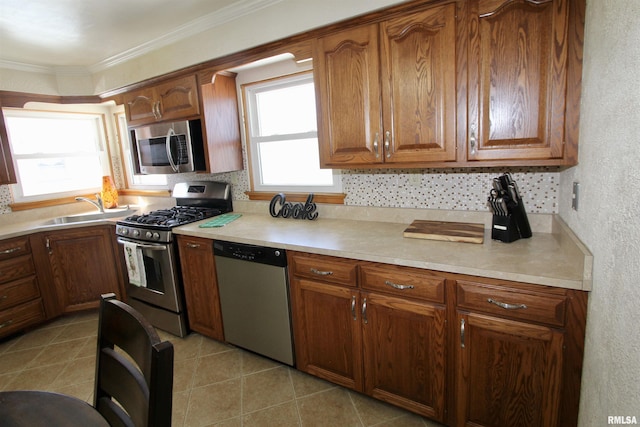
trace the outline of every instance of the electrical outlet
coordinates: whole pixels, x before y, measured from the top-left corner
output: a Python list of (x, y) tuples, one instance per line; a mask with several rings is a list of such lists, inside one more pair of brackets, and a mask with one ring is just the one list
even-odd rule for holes
[(579, 202), (579, 196), (580, 184), (577, 182), (573, 182), (572, 204), (572, 209), (577, 211), (578, 210)]

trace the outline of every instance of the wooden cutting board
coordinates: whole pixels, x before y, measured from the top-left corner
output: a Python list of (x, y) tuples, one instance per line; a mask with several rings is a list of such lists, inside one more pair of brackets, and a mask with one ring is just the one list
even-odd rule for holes
[(478, 243), (483, 243), (484, 237), (484, 225), (477, 223), (465, 223), (440, 221), (414, 220), (410, 226), (404, 232), (404, 237), (422, 239), (459, 242)]

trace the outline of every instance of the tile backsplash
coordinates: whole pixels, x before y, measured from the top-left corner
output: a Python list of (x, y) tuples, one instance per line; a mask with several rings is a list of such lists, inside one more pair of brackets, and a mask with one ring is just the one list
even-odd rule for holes
[[(498, 176), (506, 171), (510, 172), (517, 183), (522, 194), (527, 212), (531, 213), (548, 214), (558, 213), (559, 179), (560, 173), (558, 168), (548, 167), (524, 168), (515, 168), (431, 169), (379, 169), (375, 170), (361, 169), (342, 170), (342, 179), (343, 191), (346, 195), (345, 206), (361, 206), (479, 211), (488, 211), (487, 200), (493, 178)], [(232, 184), (234, 200), (249, 200), (244, 192), (249, 191), (249, 179), (247, 170), (238, 172), (213, 175), (208, 175), (206, 179), (225, 181)], [(170, 176), (172, 183), (187, 179), (203, 179), (202, 175)]]
[[(527, 212), (531, 213), (546, 214), (558, 213), (559, 179), (560, 173), (558, 169), (553, 167), (538, 167), (534, 168), (503, 168), (443, 169), (384, 169), (376, 170), (360, 169), (342, 170), (343, 191), (346, 195), (345, 205), (356, 206), (436, 209), (453, 210), (488, 211), (486, 200), (491, 187), (492, 179), (506, 171), (510, 172), (520, 188)], [(232, 183), (234, 200), (249, 200), (244, 191), (249, 191), (249, 178), (246, 169), (244, 171), (212, 175), (194, 174), (169, 175), (170, 188), (176, 182), (191, 180), (217, 180)], [(9, 186), (4, 185), (0, 187), (0, 213), (11, 213), (9, 206), (12, 200)]]

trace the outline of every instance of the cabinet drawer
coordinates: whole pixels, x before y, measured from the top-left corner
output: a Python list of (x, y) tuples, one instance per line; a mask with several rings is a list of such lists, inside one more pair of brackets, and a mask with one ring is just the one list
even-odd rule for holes
[(5, 336), (28, 326), (39, 323), (45, 320), (45, 314), (41, 299), (37, 299), (15, 307), (0, 312), (0, 337)]
[(0, 261), (0, 283), (4, 283), (24, 277), (35, 274), (34, 266), (30, 255), (24, 255), (22, 256), (2, 261)]
[(19, 238), (1, 241), (0, 242), (0, 261), (22, 255), (30, 253), (29, 241), (27, 237), (22, 237), (24, 238)]
[(356, 277), (357, 263), (352, 260), (319, 255), (294, 253), (289, 252), (289, 266), (291, 274), (344, 285), (356, 287)]
[(517, 289), (469, 282), (457, 281), (457, 304), (459, 308), (467, 309), (519, 320), (532, 321), (558, 326), (563, 326), (565, 322), (566, 297), (559, 295), (544, 295), (525, 292)]
[(444, 299), (445, 279), (430, 272), (425, 270), (390, 265), (374, 264), (366, 264), (361, 266), (361, 280), (362, 288), (377, 291), (388, 293), (404, 297), (423, 299), (439, 303), (444, 303)]
[(26, 278), (20, 279), (0, 286), (0, 311), (37, 298), (40, 296), (39, 290), (37, 284), (36, 276), (31, 276)]

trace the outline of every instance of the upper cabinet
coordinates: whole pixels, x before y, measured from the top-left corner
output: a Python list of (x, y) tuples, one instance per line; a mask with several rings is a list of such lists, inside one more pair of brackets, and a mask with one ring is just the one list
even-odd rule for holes
[(543, 159), (560, 159), (564, 156), (568, 47), (568, 0), (500, 0), (473, 0), (468, 2), (469, 11), (468, 82), (469, 117), (468, 130), (468, 160)]
[(0, 185), (7, 184), (12, 184), (16, 183), (16, 176), (8, 140), (5, 124), (4, 117), (2, 113), (2, 106), (0, 101)]
[(137, 126), (162, 121), (188, 118), (200, 115), (198, 83), (195, 75), (189, 75), (184, 77), (173, 79), (163, 83), (126, 93), (123, 98), (128, 126)]
[(314, 67), (318, 101), (320, 153), (322, 165), (326, 167), (388, 163), (397, 164), (437, 161), (452, 161), (456, 159), (456, 125), (455, 120), (456, 84), (455, 76), (456, 46), (455, 3), (404, 15), (376, 24), (359, 27), (320, 38), (314, 49)]
[(377, 23), (368, 23), (321, 37), (315, 42), (314, 57), (318, 111), (320, 156), (322, 167), (466, 167), (489, 166), (568, 166), (577, 164), (578, 135), (585, 0), (457, 0), (430, 6), (418, 2), (411, 8), (402, 9), (383, 18)]

